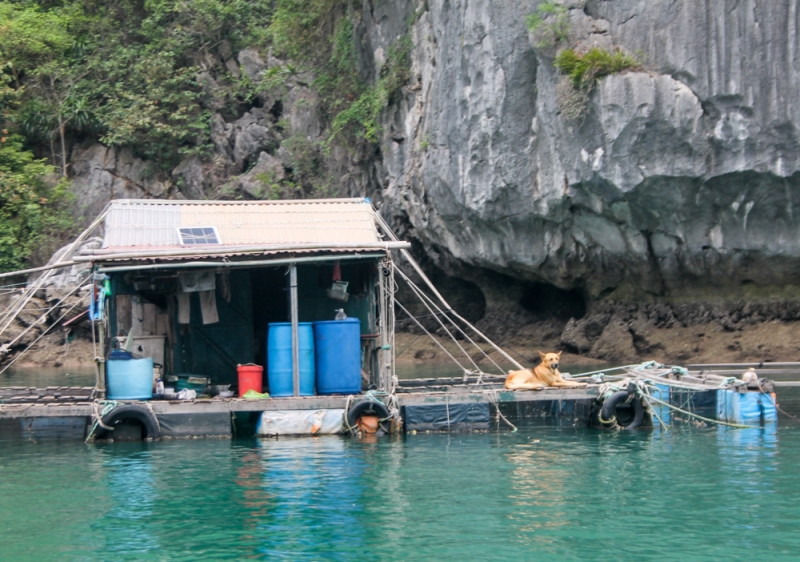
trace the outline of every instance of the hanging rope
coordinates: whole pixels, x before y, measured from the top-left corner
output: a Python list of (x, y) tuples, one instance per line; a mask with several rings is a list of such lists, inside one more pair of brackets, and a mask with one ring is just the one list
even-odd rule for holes
[[(118, 404), (117, 402), (112, 400), (108, 401), (101, 400), (92, 402), (92, 415), (93, 425), (85, 441), (87, 443), (92, 440), (98, 426), (110, 431), (115, 428), (106, 425), (102, 422), (102, 418), (112, 411)], [(103, 407), (102, 411), (98, 408), (101, 404)]]
[(439, 341), (428, 332), (425, 328), (399, 301), (395, 301), (396, 306), (397, 306), (411, 319), (416, 323), (418, 327), (433, 340), (456, 365), (463, 371), (467, 370)]
[[(455, 345), (473, 366), (476, 370), (480, 371), (480, 368), (465, 349), (461, 345), (449, 329), (445, 325), (437, 315), (436, 320), (440, 326), (450, 338)], [(401, 274), (409, 285), (412, 290), (420, 299), (429, 311), (433, 314), (433, 311), (422, 296), (418, 288), (406, 278), (401, 271)]]
[(346, 401), (343, 416), (343, 421), (346, 428), (349, 433), (355, 433), (356, 428), (351, 427), (348, 420), (350, 407), (351, 407), (354, 400), (354, 395), (348, 395)]
[(496, 414), (496, 418), (498, 425), (501, 419), (511, 428), (513, 432), (517, 432), (518, 428), (514, 425), (504, 416), (500, 410), (498, 398), (496, 389), (489, 389), (483, 391), (484, 395), (487, 397), (487, 401), (491, 404), (495, 406)]
[[(1, 336), (25, 306), (40, 288), (53, 276), (55, 269), (50, 269), (28, 286), (19, 303), (11, 307), (1, 316), (0, 323), (4, 323), (0, 329)], [(111, 204), (109, 203), (87, 229), (83, 231), (59, 258), (55, 263), (49, 267), (54, 268), (59, 267), (69, 261), (77, 248), (88, 236), (94, 229), (98, 227), (108, 213)]]
[[(423, 302), (428, 309), (440, 324), (444, 327), (444, 325), (440, 319), (440, 315), (449, 320), (452, 325), (487, 359), (496, 367), (501, 374), (506, 375), (505, 370), (501, 367), (456, 323), (427, 295), (406, 275), (402, 271), (398, 269), (400, 275), (412, 290)], [(464, 349), (462, 349), (479, 372), (481, 370)], [(439, 314), (438, 315), (431, 310), (432, 305)], [(454, 341), (461, 347), (458, 343), (453, 336)], [(427, 306), (429, 302), (431, 306)]]
[(30, 344), (26, 348), (15, 355), (12, 360), (5, 365), (0, 371), (0, 375), (8, 369), (23, 355), (29, 350), (46, 335), (62, 320), (76, 307), (81, 303), (76, 303), (65, 312), (49, 327), (45, 330)]

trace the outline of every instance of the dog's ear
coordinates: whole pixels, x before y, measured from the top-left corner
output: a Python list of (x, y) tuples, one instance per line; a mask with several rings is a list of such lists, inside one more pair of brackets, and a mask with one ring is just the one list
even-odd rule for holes
[(562, 352), (563, 351), (559, 351), (557, 354), (557, 357), (560, 359)]
[(542, 361), (544, 361), (546, 354), (540, 351), (538, 352)]

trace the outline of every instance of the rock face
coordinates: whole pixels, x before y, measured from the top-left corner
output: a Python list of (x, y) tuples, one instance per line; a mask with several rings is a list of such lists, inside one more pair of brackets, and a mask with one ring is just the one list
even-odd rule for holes
[[(569, 46), (621, 48), (641, 58), (644, 70), (602, 77), (591, 94), (586, 116), (576, 123), (559, 112), (558, 73), (553, 64), (554, 48), (541, 48), (526, 27), (526, 16), (536, 11), (538, 1), (400, 0), (365, 4), (356, 25), (362, 75), (376, 79), (392, 45), (406, 35), (413, 41), (411, 79), (381, 117), (383, 133), (379, 146), (365, 161), (354, 162), (348, 152), (333, 146), (328, 161), (341, 195), (370, 196), (389, 220), (443, 270), (474, 280), (486, 293), (498, 290), (480, 284), (486, 271), (579, 293), (589, 302), (655, 297), (708, 299), (773, 293), (796, 284), (800, 267), (800, 58), (797, 3), (742, 0), (734, 6), (666, 0), (563, 0), (569, 23)], [(267, 96), (233, 120), (211, 103), (211, 158), (191, 157), (166, 176), (151, 175), (146, 164), (125, 151), (94, 145), (78, 153), (73, 164), (79, 204), (91, 215), (113, 197), (216, 197), (222, 184), (248, 197), (272, 197), (271, 184), (291, 171), (293, 165), (287, 137), (318, 143), (326, 134), (310, 76), (289, 77), (280, 99)], [(220, 55), (227, 73), (255, 80), (280, 61), (251, 49), (234, 54), (228, 49)], [(603, 332), (595, 326), (585, 335), (564, 336), (579, 350), (594, 344)], [(213, 99), (216, 78), (205, 71), (197, 81)]]
[[(777, 287), (794, 284), (800, 271), (799, 174), (800, 52), (797, 48), (798, 7), (793, 3), (743, 1), (730, 10), (718, 5), (661, 0), (625, 2), (592, 0), (568, 10), (573, 43), (585, 47), (595, 44), (639, 53), (648, 70), (601, 77), (591, 97), (588, 115), (580, 122), (570, 122), (559, 113), (556, 88), (559, 76), (552, 63), (552, 52), (540, 52), (525, 27), (525, 16), (535, 11), (538, 2), (433, 1), (412, 26), (414, 49), (413, 80), (401, 105), (388, 112), (383, 143), (383, 213), (408, 226), (427, 250), (445, 251), (459, 262), (582, 291), (591, 300), (610, 294), (619, 298), (684, 295), (705, 288), (716, 294), (739, 294), (742, 287)], [(399, 7), (376, 5), (367, 26), (376, 53), (396, 38), (386, 32)]]
[(72, 161), (73, 187), (79, 212), (88, 223), (113, 199), (125, 198), (136, 199), (145, 197), (162, 198), (168, 195), (169, 184), (157, 178), (152, 164), (135, 157), (130, 150), (109, 148), (97, 143), (76, 152)]

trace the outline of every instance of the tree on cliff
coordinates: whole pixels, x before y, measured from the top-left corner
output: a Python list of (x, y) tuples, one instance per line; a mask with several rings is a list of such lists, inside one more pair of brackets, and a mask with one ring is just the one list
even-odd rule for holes
[[(206, 164), (218, 157), (211, 133), (212, 117), (231, 123), (272, 98), (279, 100), (288, 80), (308, 91), (315, 100), (313, 119), (318, 120), (321, 132), (315, 139), (291, 130), (291, 125), (276, 111), (270, 155), (280, 147), (286, 176), (254, 175), (255, 179), (271, 189), (249, 192), (248, 197), (301, 197), (327, 192), (336, 181), (330, 154), (333, 145), (344, 146), (356, 160), (373, 156), (381, 132), (380, 115), (409, 77), (411, 41), (407, 36), (395, 39), (377, 76), (360, 66), (358, 27), (363, 18), (362, 4), (348, 0), (119, 0), (110, 3), (94, 0), (23, 0), (0, 3), (0, 62), (6, 64), (5, 87), (14, 94), (4, 106), (9, 159), (17, 164), (4, 166), (9, 201), (38, 201), (38, 212), (55, 217), (68, 190), (45, 178), (58, 169), (62, 178), (69, 178), (72, 152), (98, 142), (116, 149), (128, 149), (133, 156), (146, 161), (148, 173), (158, 175), (168, 184), (176, 166), (196, 156)], [(25, 232), (40, 241), (45, 223), (23, 218), (22, 206), (0, 214), (9, 241)], [(251, 72), (234, 54), (252, 48), (263, 58), (271, 54), (268, 64)], [(2, 267), (17, 267), (31, 256), (28, 242), (20, 243)], [(236, 161), (236, 174), (245, 171)], [(227, 196), (218, 182), (219, 196)], [(31, 196), (22, 198), (20, 188)]]
[(72, 230), (72, 221), (68, 207), (69, 198), (65, 181), (46, 181), (47, 176), (53, 176), (54, 168), (42, 160), (36, 160), (31, 152), (23, 149), (23, 138), (12, 131), (19, 92), (11, 86), (14, 80), (12, 63), (5, 62), (0, 73), (0, 271), (12, 271), (22, 268), (31, 256), (44, 260), (54, 248), (54, 243)]

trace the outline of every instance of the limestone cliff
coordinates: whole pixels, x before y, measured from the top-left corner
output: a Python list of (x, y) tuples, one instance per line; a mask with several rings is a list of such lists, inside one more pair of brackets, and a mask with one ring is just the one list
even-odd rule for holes
[[(800, 260), (800, 41), (800, 0), (762, 1), (675, 2), (670, 0), (565, 0), (571, 47), (618, 47), (639, 57), (643, 70), (602, 77), (591, 94), (586, 117), (576, 121), (565, 118), (559, 110), (554, 50), (537, 47), (525, 19), (539, 7), (539, 1), (443, 0), (364, 1), (357, 26), (360, 62), (365, 76), (377, 77), (392, 44), (408, 34), (413, 42), (411, 78), (381, 117), (383, 132), (376, 150), (361, 158), (336, 148), (326, 158), (342, 195), (371, 196), (383, 214), (441, 270), (469, 281), (465, 286), (483, 300), (478, 316), (492, 312), (492, 303), (522, 302), (532, 287), (556, 287), (585, 302), (596, 317), (615, 313), (604, 302), (669, 299), (673, 308), (666, 315), (685, 324), (698, 314), (678, 313), (675, 302), (759, 297), (795, 300)], [(185, 160), (168, 178), (150, 179), (135, 158), (94, 146), (78, 156), (75, 167), (77, 191), (88, 194), (103, 185), (99, 199), (115, 196), (215, 197), (221, 184), (259, 197), (259, 180), (291, 171), (286, 126), (309, 141), (325, 138), (308, 80), (296, 75), (281, 97), (263, 96), (259, 105), (233, 122), (216, 115), (211, 125), (215, 156), (211, 161)], [(222, 62), (229, 71), (254, 76), (277, 63), (266, 54), (245, 51)], [(598, 333), (572, 347), (586, 351), (603, 331)], [(214, 76), (202, 77), (213, 92)], [(730, 319), (730, 309), (716, 316)]]
[[(619, 290), (671, 296), (702, 287), (779, 286), (795, 283), (800, 263), (798, 140), (800, 61), (797, 35), (800, 6), (797, 2), (733, 2), (595, 1), (569, 11), (574, 43), (620, 47), (644, 59), (647, 70), (602, 77), (591, 97), (589, 114), (578, 124), (561, 117), (556, 100), (557, 73), (550, 57), (534, 48), (524, 18), (536, 8), (537, 2), (427, 2), (428, 9), (413, 25), (416, 83), (394, 115), (388, 116), (382, 161), (388, 183), (382, 198), (395, 214), (404, 215), (425, 247), (444, 249), (460, 261), (566, 288), (581, 288), (591, 299)], [(375, 37), (386, 19), (377, 3), (373, 12)]]

